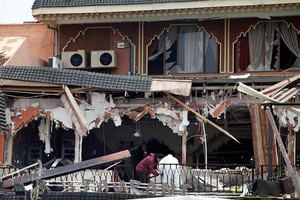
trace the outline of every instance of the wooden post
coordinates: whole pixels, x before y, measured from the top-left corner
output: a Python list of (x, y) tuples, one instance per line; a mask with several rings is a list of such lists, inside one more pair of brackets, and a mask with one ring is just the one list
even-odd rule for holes
[(293, 165), (297, 164), (295, 162), (295, 151), (296, 141), (296, 137), (293, 131), (293, 126), (291, 125), (289, 125), (288, 130), (288, 153), (289, 159), (292, 165)]
[(182, 158), (182, 162), (181, 160), (182, 165), (186, 165), (186, 149), (187, 135), (186, 128), (184, 128), (184, 130), (182, 134), (182, 152), (181, 154)]

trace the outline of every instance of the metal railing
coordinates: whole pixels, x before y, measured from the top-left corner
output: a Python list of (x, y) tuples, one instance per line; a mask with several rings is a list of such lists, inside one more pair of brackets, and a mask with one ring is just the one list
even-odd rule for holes
[[(42, 163), (39, 161), (35, 163), (33, 163), (33, 164), (20, 169), (12, 167), (13, 166), (4, 166), (0, 168), (0, 182), (2, 182), (4, 180), (13, 178), (38, 172), (40, 172), (42, 167)], [(10, 173), (5, 173), (8, 172)]]
[[(271, 175), (269, 172), (270, 166), (261, 166), (254, 168), (254, 166), (221, 165), (207, 166), (191, 165), (187, 166), (168, 164), (160, 166), (161, 175), (154, 177), (150, 177), (149, 183), (142, 183), (136, 180), (134, 166), (130, 165), (121, 165), (119, 164), (110, 169), (88, 169), (46, 180), (39, 181), (44, 189), (54, 192), (90, 192), (105, 193), (109, 192), (135, 195), (140, 197), (147, 196), (162, 196), (171, 195), (203, 194), (210, 193), (228, 195), (232, 196), (247, 195), (251, 194), (251, 187), (254, 181), (258, 179), (271, 180), (275, 181), (286, 176), (285, 170), (285, 166), (273, 166)], [(15, 172), (8, 175), (3, 175), (1, 179), (10, 177), (13, 174), (19, 174), (19, 169)], [(0, 170), (0, 174), (8, 170), (3, 167)]]
[(149, 178), (149, 183), (142, 183), (136, 180), (133, 166), (127, 165), (119, 165), (110, 170), (93, 169), (89, 169), (55, 178), (46, 181), (48, 186), (51, 190), (64, 191), (85, 191), (104, 192), (108, 191), (119, 192), (126, 192), (147, 195), (155, 193), (155, 195), (201, 193), (210, 193), (208, 192), (235, 194), (237, 195), (245, 192), (245, 187), (253, 181), (252, 177), (253, 169), (243, 167), (232, 169), (227, 168), (219, 169), (205, 169), (197, 167), (176, 165), (168, 165), (166, 164), (162, 166), (160, 175)]

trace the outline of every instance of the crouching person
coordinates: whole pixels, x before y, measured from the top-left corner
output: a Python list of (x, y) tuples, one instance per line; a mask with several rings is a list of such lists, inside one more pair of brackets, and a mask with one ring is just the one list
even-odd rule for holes
[(157, 165), (163, 156), (162, 154), (156, 154), (150, 153), (149, 156), (146, 157), (138, 163), (135, 169), (136, 170), (137, 180), (138, 180), (143, 183), (149, 183), (149, 178), (152, 173), (154, 176), (158, 176), (159, 175), (159, 171), (157, 169)]

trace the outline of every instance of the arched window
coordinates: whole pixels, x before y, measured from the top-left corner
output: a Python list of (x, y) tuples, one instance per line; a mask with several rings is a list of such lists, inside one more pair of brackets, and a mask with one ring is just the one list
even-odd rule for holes
[(300, 61), (299, 36), (294, 28), (287, 26), (287, 24), (283, 22), (264, 22), (256, 25), (254, 29), (249, 31), (246, 35), (240, 37), (235, 44), (235, 72), (252, 71), (276, 71), (285, 70), (290, 68), (299, 69), (300, 67)]
[(206, 31), (200, 30), (197, 26), (191, 25), (172, 25), (169, 29), (164, 31), (160, 37), (152, 41), (148, 48), (148, 75), (161, 74), (195, 73), (208, 73), (212, 72), (217, 73), (219, 64), (219, 45), (216, 39), (210, 35)]

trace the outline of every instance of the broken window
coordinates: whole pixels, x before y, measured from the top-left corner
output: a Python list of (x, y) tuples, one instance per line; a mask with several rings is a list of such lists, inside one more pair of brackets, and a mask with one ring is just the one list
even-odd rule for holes
[(172, 25), (169, 29), (164, 31), (158, 38), (152, 41), (148, 48), (148, 75), (161, 74), (195, 73), (218, 73), (219, 55), (219, 45), (216, 39), (210, 35), (205, 31), (194, 25)]
[(300, 36), (299, 36), (293, 26), (289, 26), (285, 23), (281, 22), (264, 22), (256, 25), (254, 29), (250, 30), (247, 34), (241, 36), (235, 44), (235, 72), (252, 71), (279, 71), (289, 69), (289, 68), (298, 69), (300, 68), (300, 57), (299, 40)]

